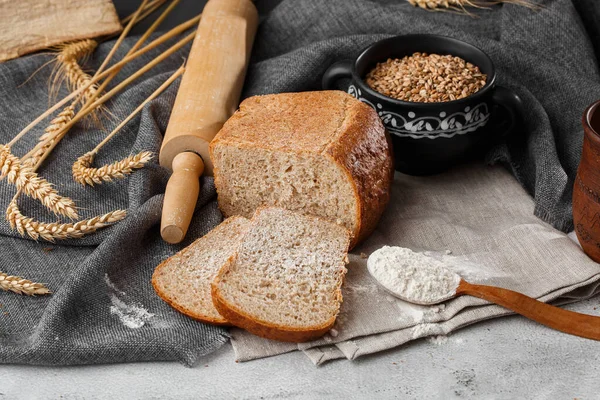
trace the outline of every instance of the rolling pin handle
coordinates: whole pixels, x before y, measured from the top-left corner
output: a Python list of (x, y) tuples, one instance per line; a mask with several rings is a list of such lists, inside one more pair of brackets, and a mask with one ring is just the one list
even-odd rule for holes
[(167, 184), (163, 208), (161, 224), (161, 235), (164, 240), (169, 243), (174, 244), (181, 242), (186, 235), (197, 201), (200, 189), (200, 177), (204, 170), (204, 163), (201, 157), (197, 154), (193, 152), (182, 152), (173, 159), (172, 166), (173, 173)]

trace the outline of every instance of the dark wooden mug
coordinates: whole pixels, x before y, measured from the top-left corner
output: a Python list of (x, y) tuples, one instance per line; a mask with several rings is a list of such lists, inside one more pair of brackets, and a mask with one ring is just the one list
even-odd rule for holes
[(582, 119), (584, 131), (584, 137), (582, 155), (574, 185), (573, 196), (573, 216), (576, 234), (583, 249), (588, 256), (596, 262), (600, 262), (600, 100), (587, 108)]

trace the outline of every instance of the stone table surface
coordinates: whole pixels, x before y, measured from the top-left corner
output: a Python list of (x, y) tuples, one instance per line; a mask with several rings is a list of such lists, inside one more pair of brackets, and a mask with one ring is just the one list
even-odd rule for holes
[[(404, 398), (451, 399), (455, 398), (500, 399), (600, 399), (600, 343), (556, 332), (518, 316), (512, 316), (483, 322), (462, 329), (447, 337), (446, 341), (419, 340), (395, 349), (365, 357), (356, 361), (336, 360), (317, 368), (300, 352), (237, 364), (229, 344), (202, 359), (193, 369), (176, 363), (144, 363), (70, 367), (0, 366), (0, 399), (169, 399), (381, 399)], [(572, 310), (593, 315), (600, 315), (600, 295), (586, 301), (565, 307)]]

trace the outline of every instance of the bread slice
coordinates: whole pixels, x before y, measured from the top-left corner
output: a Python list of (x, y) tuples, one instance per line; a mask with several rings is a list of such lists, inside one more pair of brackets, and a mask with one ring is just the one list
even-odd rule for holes
[(343, 227), (316, 217), (303, 215), (279, 208), (259, 208), (235, 254), (230, 258), (219, 272), (212, 285), (212, 298), (217, 311), (232, 324), (259, 336), (280, 341), (299, 342), (311, 340), (322, 336), (333, 326), (342, 301), (341, 287), (346, 271), (347, 251), (350, 240), (349, 232)]
[(220, 209), (226, 216), (241, 215), (250, 218), (257, 208), (264, 205), (281, 207), (307, 214), (323, 217), (346, 227), (353, 236), (352, 247), (373, 231), (389, 200), (391, 183), (393, 178), (393, 161), (391, 147), (381, 120), (372, 108), (341, 91), (320, 91), (316, 92), (290, 93), (251, 97), (243, 101), (239, 109), (226, 123), (211, 143), (210, 148)]
[(220, 315), (214, 307), (212, 302), (210, 285), (218, 271), (235, 251), (243, 235), (251, 222), (244, 217), (231, 217), (223, 222), (210, 232), (162, 263), (155, 269), (152, 279), (153, 286), (158, 295), (171, 306), (182, 313), (194, 319), (211, 324), (222, 325), (228, 325), (227, 320)]

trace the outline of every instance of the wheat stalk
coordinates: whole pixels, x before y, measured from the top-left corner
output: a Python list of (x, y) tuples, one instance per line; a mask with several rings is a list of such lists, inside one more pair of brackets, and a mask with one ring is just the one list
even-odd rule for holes
[(82, 220), (75, 223), (46, 223), (37, 221), (30, 217), (24, 216), (19, 209), (17, 203), (18, 193), (10, 203), (6, 211), (6, 218), (12, 228), (17, 230), (23, 236), (27, 235), (36, 240), (43, 239), (51, 242), (72, 238), (80, 238), (87, 234), (92, 233), (101, 228), (108, 226), (125, 218), (126, 214), (126, 210), (115, 210), (103, 215), (94, 217), (90, 219)]
[(185, 72), (185, 68), (182, 66), (177, 70), (149, 96), (110, 133), (91, 151), (83, 155), (76, 160), (72, 167), (73, 176), (75, 181), (83, 185), (88, 184), (92, 186), (95, 184), (100, 184), (104, 181), (112, 181), (113, 178), (123, 178), (128, 174), (132, 173), (134, 169), (142, 168), (144, 164), (152, 159), (152, 153), (145, 151), (138, 154), (99, 168), (91, 168), (91, 165), (98, 151), (130, 121), (151, 101), (157, 97), (177, 79), (181, 75)]
[[(123, 66), (164, 43), (168, 40), (178, 35), (197, 24), (202, 15), (199, 15), (183, 23), (182, 23), (163, 34), (144, 47), (125, 57), (100, 74), (94, 76), (92, 80), (85, 86), (71, 93), (40, 115), (19, 132), (8, 144), (9, 146), (13, 145), (38, 124), (79, 95), (84, 90), (91, 85), (96, 83), (112, 74), (114, 72), (120, 70)], [(168, 57), (189, 42), (193, 40), (195, 31), (179, 41), (163, 52), (144, 67), (128, 79), (132, 81)]]
[(34, 171), (32, 167), (22, 165), (19, 158), (13, 155), (7, 145), (2, 145), (0, 148), (0, 179), (7, 178), (7, 181), (15, 185), (18, 191), (38, 200), (47, 208), (58, 215), (63, 215), (75, 220), (77, 216), (75, 203), (69, 198), (59, 195), (57, 191), (49, 182), (42, 178)]
[(32, 296), (39, 295), (43, 295), (51, 293), (49, 289), (43, 284), (39, 283), (35, 283), (29, 280), (16, 276), (12, 276), (7, 274), (0, 271), (0, 289), (7, 291), (11, 291), (18, 294)]
[(514, 4), (523, 6), (534, 9), (538, 8), (540, 6), (528, 0), (478, 0), (474, 1), (466, 0), (407, 0), (411, 5), (432, 11), (441, 11), (446, 10), (463, 12), (469, 14), (465, 7), (475, 7), (479, 8), (501, 3)]
[[(144, 7), (143, 12), (136, 20), (136, 23), (143, 20), (153, 13), (164, 4), (167, 0), (152, 0)], [(121, 20), (121, 25), (125, 25), (131, 20), (134, 15), (134, 12)]]
[(105, 165), (99, 168), (90, 168), (96, 154), (93, 152), (89, 152), (78, 158), (72, 167), (73, 177), (75, 181), (83, 185), (87, 184), (91, 186), (105, 182), (110, 182), (114, 179), (123, 179), (127, 175), (132, 173), (134, 169), (140, 169), (149, 161), (153, 158), (153, 154), (147, 151), (143, 151), (135, 155), (130, 156), (110, 164)]
[[(181, 0), (172, 0), (171, 4), (167, 7), (146, 31), (128, 51), (125, 55), (125, 57), (129, 56), (137, 51), (150, 36), (160, 25), (177, 5)], [(120, 68), (117, 69), (100, 84), (98, 91), (101, 92), (105, 89), (111, 80), (120, 72)], [(126, 27), (123, 33), (124, 33), (134, 25), (139, 17), (138, 12), (137, 11), (133, 18)], [(106, 65), (107, 60), (105, 59), (96, 74), (101, 73)], [(84, 104), (84, 108), (88, 106), (94, 99), (97, 95), (91, 98)], [(144, 0), (138, 11), (147, 5), (146, 0)], [(124, 36), (121, 36), (117, 41), (116, 47)]]
[(149, 0), (142, 0), (142, 2), (138, 8), (133, 14), (131, 19), (124, 28), (106, 57), (105, 58), (96, 72), (96, 75), (102, 72), (106, 67), (120, 46), (122, 42), (127, 36), (135, 24), (139, 17), (143, 12), (148, 4)]
[[(57, 137), (57, 141), (50, 146), (50, 150), (52, 150), (68, 130), (77, 122), (95, 109), (100, 105), (105, 103), (117, 93), (133, 81), (158, 64), (192, 40), (195, 36), (195, 31), (190, 33), (184, 38), (180, 40), (141, 68), (84, 109), (79, 111), (75, 116), (61, 131)], [(102, 76), (116, 67), (122, 67), (122, 62), (128, 62), (132, 59), (148, 51), (150, 47), (154, 47), (158, 45), (157, 40), (163, 41), (180, 29), (194, 20), (200, 19), (197, 17), (175, 28), (148, 45), (126, 58), (101, 74), (99, 76)], [(20, 139), (33, 126), (43, 118), (40, 116), (32, 123), (9, 142), (13, 143)], [(46, 143), (41, 142), (23, 158), (29, 157), (36, 151)], [(66, 98), (59, 102), (64, 104)], [(94, 82), (99, 78), (97, 77), (91, 81)]]

